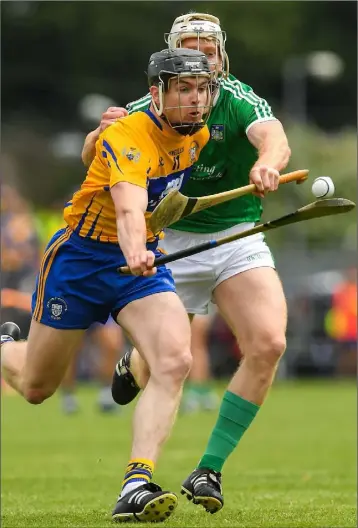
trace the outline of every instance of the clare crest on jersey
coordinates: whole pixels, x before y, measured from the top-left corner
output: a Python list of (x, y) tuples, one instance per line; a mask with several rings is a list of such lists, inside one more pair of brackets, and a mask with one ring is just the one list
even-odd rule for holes
[(196, 161), (197, 157), (197, 154), (199, 147), (198, 143), (195, 141), (193, 141), (190, 146), (189, 152), (190, 162), (192, 164)]
[(127, 157), (128, 160), (133, 162), (138, 163), (139, 160), (141, 156), (141, 152), (135, 147), (129, 147), (127, 150), (127, 147), (124, 147), (122, 151), (122, 155)]
[(212, 124), (210, 128), (210, 139), (214, 140), (215, 141), (224, 141), (224, 125), (222, 124)]

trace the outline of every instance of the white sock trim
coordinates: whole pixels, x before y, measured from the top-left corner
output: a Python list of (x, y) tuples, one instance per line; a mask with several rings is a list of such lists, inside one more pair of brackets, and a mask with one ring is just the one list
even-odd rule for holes
[(141, 486), (144, 484), (147, 484), (148, 482), (147, 480), (143, 479), (144, 480), (140, 480), (132, 482), (128, 482), (123, 488), (120, 495), (120, 498), (124, 496), (128, 493)]

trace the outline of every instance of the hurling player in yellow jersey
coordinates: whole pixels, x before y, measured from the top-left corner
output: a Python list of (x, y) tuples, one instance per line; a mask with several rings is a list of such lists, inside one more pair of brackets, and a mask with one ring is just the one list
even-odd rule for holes
[[(152, 102), (150, 108), (121, 120), (102, 133), (96, 144), (96, 155), (80, 189), (66, 205), (64, 215), (67, 227), (57, 232), (49, 242), (42, 261), (32, 302), (32, 322), (27, 342), (19, 342), (19, 328), (13, 323), (4, 323), (1, 328), (1, 365), (4, 379), (31, 404), (40, 404), (56, 391), (74, 354), (80, 345), (85, 330), (94, 322), (106, 323), (110, 313), (127, 333), (150, 367), (151, 375), (146, 388), (138, 402), (134, 415), (132, 450), (119, 497), (112, 515), (115, 521), (164, 521), (177, 506), (177, 496), (151, 482), (153, 471), (161, 446), (170, 433), (181, 395), (183, 383), (191, 367), (190, 340), (190, 325), (185, 309), (176, 293), (171, 272), (164, 266), (153, 268), (159, 239), (146, 227), (146, 221), (155, 207), (170, 189), (181, 186), (188, 178), (192, 166), (210, 136), (205, 123), (211, 108), (215, 85), (206, 56), (198, 50), (162, 50), (152, 55), (148, 67), (148, 78)], [(117, 267), (127, 263), (133, 275), (119, 275)]]

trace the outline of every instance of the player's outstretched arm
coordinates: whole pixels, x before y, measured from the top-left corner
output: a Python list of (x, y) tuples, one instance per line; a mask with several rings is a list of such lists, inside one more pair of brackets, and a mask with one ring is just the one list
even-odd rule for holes
[(98, 128), (92, 131), (86, 136), (84, 144), (81, 155), (82, 160), (87, 169), (91, 164), (95, 156), (96, 150), (95, 146), (98, 138), (100, 134), (100, 126)]
[(148, 202), (148, 195), (146, 189), (128, 182), (120, 182), (111, 187), (111, 194), (114, 202), (116, 213), (116, 220), (119, 244), (123, 252), (128, 266), (130, 267), (132, 274), (139, 275), (150, 276), (156, 274), (156, 268), (152, 268), (154, 261), (154, 253), (146, 249), (146, 224), (144, 214), (146, 210)]
[(81, 155), (82, 160), (84, 164), (87, 168), (91, 165), (96, 153), (96, 142), (103, 131), (117, 120), (128, 115), (127, 109), (120, 107), (109, 107), (103, 114), (100, 123), (99, 127), (98, 127), (87, 135), (84, 144)]
[(248, 130), (247, 134), (249, 141), (258, 149), (258, 159), (250, 171), (250, 182), (255, 184), (258, 189), (257, 195), (263, 197), (267, 192), (276, 190), (279, 183), (279, 172), (287, 166), (291, 153), (288, 143), (288, 140), (281, 123), (278, 121), (271, 121), (253, 124)]

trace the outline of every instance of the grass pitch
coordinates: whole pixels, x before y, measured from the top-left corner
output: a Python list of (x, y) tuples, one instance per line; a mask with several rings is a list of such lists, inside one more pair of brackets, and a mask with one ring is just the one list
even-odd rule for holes
[[(222, 511), (212, 516), (181, 497), (176, 513), (162, 526), (173, 527), (356, 527), (356, 387), (353, 382), (323, 381), (308, 383), (277, 382), (256, 420), (224, 468), (223, 477), (225, 505)], [(96, 391), (92, 388), (84, 387), (78, 390), (83, 411), (74, 416), (62, 416), (57, 396), (40, 406), (31, 406), (15, 395), (2, 395), (2, 528), (57, 527), (112, 527), (110, 513), (118, 495), (130, 447), (132, 405), (116, 415), (100, 415), (95, 408)], [(161, 486), (179, 493), (181, 483), (198, 461), (216, 417), (216, 412), (180, 416), (155, 473), (155, 479)], [(221, 385), (217, 390), (221, 395), (224, 389)]]

